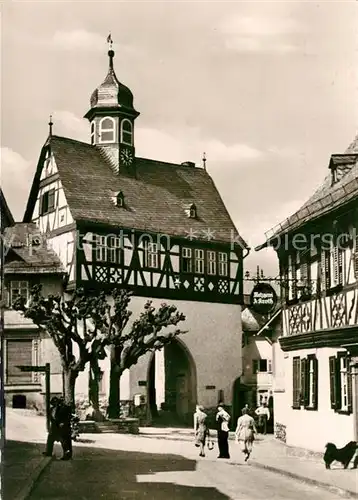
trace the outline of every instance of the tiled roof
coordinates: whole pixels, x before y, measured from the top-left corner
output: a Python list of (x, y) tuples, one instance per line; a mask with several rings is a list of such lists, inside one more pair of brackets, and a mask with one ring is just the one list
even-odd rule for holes
[(276, 227), (266, 234), (267, 240), (265, 243), (257, 247), (256, 250), (260, 250), (269, 244), (276, 237), (297, 229), (306, 223), (340, 207), (358, 196), (358, 135), (343, 154), (335, 154), (331, 156), (331, 164), (344, 166), (346, 173), (342, 176), (340, 180), (332, 185), (332, 176), (331, 172), (326, 176), (322, 184), (301, 208)]
[[(101, 149), (82, 142), (53, 135), (49, 143), (55, 158), (67, 201), (74, 220), (104, 223), (111, 226), (153, 232), (175, 236), (186, 237), (191, 229), (198, 239), (204, 240), (208, 238), (203, 231), (212, 230), (212, 241), (231, 242), (233, 237), (238, 237), (242, 246), (247, 247), (246, 243), (240, 237), (210, 176), (204, 169), (141, 158), (136, 158), (135, 176), (122, 168), (116, 174)], [(113, 192), (123, 191), (125, 208), (116, 207), (111, 199)], [(193, 201), (197, 208), (197, 219), (190, 219), (185, 212), (184, 205)], [(28, 206), (25, 217), (32, 217)]]
[(1, 230), (2, 230), (7, 226), (14, 224), (14, 219), (8, 205), (6, 201), (6, 199), (2, 190), (0, 186), (0, 222)]
[(62, 265), (58, 257), (54, 251), (46, 246), (46, 241), (42, 238), (38, 228), (32, 223), (16, 223), (14, 226), (6, 228), (4, 232), (6, 253), (5, 258), (5, 264), (4, 268), (6, 273), (15, 272), (46, 272), (51, 273), (55, 272), (62, 273), (63, 271)]

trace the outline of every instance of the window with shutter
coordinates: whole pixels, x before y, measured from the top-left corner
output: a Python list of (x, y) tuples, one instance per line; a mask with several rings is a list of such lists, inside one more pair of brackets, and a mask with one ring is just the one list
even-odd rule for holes
[(343, 272), (343, 252), (342, 248), (338, 248), (338, 285), (343, 285), (344, 281)]
[(333, 287), (337, 286), (339, 282), (339, 278), (338, 257), (338, 250), (337, 246), (332, 244), (331, 250), (330, 253), (330, 261), (329, 265), (330, 269), (330, 286)]
[(306, 375), (305, 379), (306, 385), (306, 389), (305, 408), (312, 410), (317, 410), (318, 406), (318, 361), (315, 355), (309, 355), (307, 358), (305, 368), (306, 366)]
[(330, 273), (330, 255), (329, 251), (325, 251), (324, 254), (324, 284), (325, 290), (329, 290), (330, 286), (331, 286)]
[(352, 391), (352, 373), (350, 365), (350, 360), (351, 359), (347, 358), (347, 406), (347, 411), (351, 414), (353, 410)]
[(300, 391), (301, 393), (300, 387), (301, 383), (300, 374), (300, 370), (301, 366), (300, 359), (299, 357), (294, 357), (293, 360), (293, 398), (292, 407), (295, 409), (300, 409)]
[(325, 262), (325, 251), (321, 251), (320, 266), (319, 272), (320, 286), (320, 290), (323, 291), (326, 289), (326, 285)]
[(300, 393), (300, 404), (306, 407), (308, 404), (308, 394), (307, 381), (308, 383), (307, 374), (307, 359), (302, 359), (301, 362), (301, 372)]
[(16, 366), (21, 365), (32, 365), (32, 340), (26, 340), (7, 340), (6, 345), (6, 384), (26, 384), (32, 382), (32, 372), (23, 372)]
[(337, 356), (331, 356), (329, 359), (330, 385), (331, 401), (331, 408), (337, 412), (350, 413), (352, 412), (352, 377), (350, 363), (350, 359), (346, 352), (338, 352)]
[(312, 378), (313, 376), (312, 385), (312, 398), (310, 402), (310, 405), (312, 409), (317, 410), (318, 408), (318, 361), (316, 357), (313, 357), (311, 361), (312, 363)]
[(336, 362), (336, 358), (335, 356), (331, 356), (330, 358), (329, 356), (329, 364), (330, 386), (330, 394), (331, 408), (334, 409), (337, 407), (337, 377)]
[(354, 253), (354, 267), (355, 277), (357, 281), (358, 279), (358, 230), (356, 227), (355, 230), (355, 234)]

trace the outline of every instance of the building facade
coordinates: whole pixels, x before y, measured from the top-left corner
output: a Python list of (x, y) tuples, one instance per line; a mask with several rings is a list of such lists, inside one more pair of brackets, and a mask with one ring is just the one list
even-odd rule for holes
[[(124, 287), (134, 292), (130, 306), (135, 320), (149, 298), (155, 307), (164, 301), (174, 303), (187, 319), (180, 327), (188, 332), (163, 351), (143, 357), (121, 379), (121, 399), (126, 400), (142, 395), (154, 413), (158, 410), (170, 412), (183, 420), (190, 419), (197, 401), (208, 407), (215, 406), (220, 398), (231, 406), (234, 380), (241, 375), (241, 316), (243, 259), (248, 247), (238, 233), (211, 178), (205, 169), (190, 162), (175, 164), (137, 157), (135, 151), (135, 122), (140, 113), (134, 108), (132, 92), (118, 81), (114, 70), (114, 52), (110, 49), (108, 73), (103, 83), (93, 92), (86, 117), (90, 123), (90, 144), (50, 134), (41, 152), (23, 221), (35, 224), (59, 258), (67, 274), (66, 292), (70, 293), (79, 286), (92, 291), (104, 290), (109, 292), (115, 287)], [(102, 363), (101, 394), (109, 394), (109, 358)], [(85, 372), (77, 381), (77, 392), (86, 393), (88, 383)]]
[(41, 284), (44, 295), (60, 293), (62, 289), (64, 273), (62, 265), (55, 253), (41, 244), (42, 240), (39, 230), (34, 224), (15, 223), (5, 228), (3, 233), (4, 253), (3, 313), (4, 325), (3, 351), (4, 374), (4, 387), (6, 404), (15, 407), (36, 407), (40, 409), (44, 408), (45, 382), (43, 374), (39, 372), (21, 371), (20, 366), (38, 366), (50, 361), (51, 365), (50, 385), (52, 393), (62, 393), (62, 369), (59, 356), (49, 336), (12, 307), (16, 299), (21, 296), (27, 301), (32, 285)]
[(322, 185), (297, 213), (290, 217), (280, 226), (263, 246), (273, 245), (279, 257), (283, 299), (282, 322), (283, 331), (279, 341), (274, 343), (274, 357), (279, 368), (274, 378), (276, 429), (277, 436), (290, 444), (321, 452), (328, 441), (344, 446), (349, 440), (357, 440), (357, 389), (356, 364), (358, 325), (358, 241), (357, 236), (358, 222), (358, 140), (356, 139), (343, 154), (332, 154), (329, 165), (329, 172)]

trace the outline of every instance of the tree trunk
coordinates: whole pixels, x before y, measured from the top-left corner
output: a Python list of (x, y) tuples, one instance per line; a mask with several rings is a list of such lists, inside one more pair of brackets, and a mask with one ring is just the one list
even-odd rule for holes
[(104, 420), (104, 417), (101, 412), (99, 408), (99, 378), (101, 375), (101, 371), (93, 370), (90, 366), (89, 375), (89, 392), (88, 394), (90, 403), (93, 409), (93, 417), (95, 421), (99, 422)]
[(111, 349), (111, 356), (110, 379), (110, 386), (108, 408), (108, 418), (113, 419), (118, 419), (120, 416), (120, 366), (119, 366), (121, 350), (119, 348), (113, 347)]
[(65, 403), (70, 405), (74, 410), (75, 406), (75, 386), (78, 375), (78, 371), (74, 371), (73, 369), (64, 367), (63, 371), (64, 377), (64, 384), (63, 388)]

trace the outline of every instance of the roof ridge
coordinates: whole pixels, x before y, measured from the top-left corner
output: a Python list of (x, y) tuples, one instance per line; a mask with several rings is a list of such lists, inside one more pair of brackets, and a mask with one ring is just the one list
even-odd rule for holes
[(49, 138), (50, 142), (54, 139), (66, 140), (72, 142), (78, 143), (84, 145), (93, 147), (92, 146), (89, 142), (87, 142), (81, 141), (76, 139), (68, 138), (70, 137), (56, 135), (54, 134)]
[(204, 168), (195, 166), (195, 167), (188, 165), (185, 164), (185, 162), (181, 163), (177, 163), (169, 162), (161, 160), (157, 160), (152, 158), (147, 158), (136, 156), (136, 160), (137, 160), (156, 163), (156, 165), (170, 165), (176, 167), (184, 167), (184, 168), (200, 170), (200, 171), (207, 172)]

